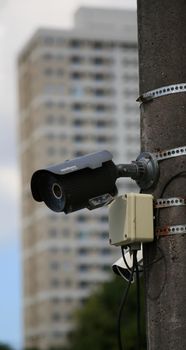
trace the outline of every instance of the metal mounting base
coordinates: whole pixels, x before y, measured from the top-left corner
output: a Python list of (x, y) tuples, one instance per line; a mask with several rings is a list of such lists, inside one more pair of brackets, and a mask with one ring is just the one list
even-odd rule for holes
[(144, 152), (140, 154), (136, 160), (137, 164), (138, 162), (142, 163), (145, 168), (145, 171), (143, 175), (140, 179), (137, 180), (137, 183), (142, 190), (146, 190), (151, 188), (155, 186), (159, 178), (159, 167), (158, 162), (154, 155), (148, 152)]

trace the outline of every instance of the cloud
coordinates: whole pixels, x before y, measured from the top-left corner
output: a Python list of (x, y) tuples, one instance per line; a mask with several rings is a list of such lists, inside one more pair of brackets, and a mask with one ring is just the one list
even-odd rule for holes
[(8, 0), (0, 0), (0, 7), (1, 11), (8, 3)]

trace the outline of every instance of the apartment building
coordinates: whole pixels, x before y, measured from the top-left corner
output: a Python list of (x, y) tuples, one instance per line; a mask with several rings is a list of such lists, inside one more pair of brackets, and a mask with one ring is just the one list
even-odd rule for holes
[[(24, 342), (26, 347), (36, 347), (43, 350), (67, 343), (69, 335), (75, 327), (73, 315), (75, 309), (81, 306), (100, 283), (108, 280), (111, 275), (111, 264), (120, 254), (117, 249), (109, 246), (108, 237), (108, 207), (92, 211), (84, 210), (69, 215), (52, 213), (45, 205), (33, 201), (30, 191), (30, 179), (33, 172), (38, 169), (95, 151), (106, 149), (112, 152), (115, 162), (127, 162), (135, 159), (139, 152), (139, 113), (136, 101), (138, 94), (138, 81), (136, 12), (117, 9), (102, 9), (81, 7), (75, 14), (74, 27), (68, 30), (47, 28), (39, 29), (25, 46), (19, 56), (18, 65), (20, 120), (20, 154), (22, 174), (22, 247), (23, 281)], [(132, 180), (122, 180), (120, 186), (122, 192), (137, 190)]]

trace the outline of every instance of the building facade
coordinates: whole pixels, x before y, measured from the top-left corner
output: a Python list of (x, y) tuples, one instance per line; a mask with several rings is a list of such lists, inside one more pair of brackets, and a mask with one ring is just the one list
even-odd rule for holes
[[(138, 94), (138, 79), (136, 13), (132, 11), (80, 8), (75, 15), (75, 25), (71, 30), (39, 29), (23, 49), (19, 56), (18, 64), (20, 120), (20, 154), (22, 173), (22, 246), (24, 297), (24, 337), (25, 347), (34, 347), (45, 350), (50, 347), (66, 344), (68, 336), (75, 326), (73, 317), (74, 309), (80, 307), (98, 285), (111, 277), (110, 265), (120, 253), (117, 249), (109, 246), (108, 239), (108, 209), (104, 208), (93, 211), (84, 210), (69, 215), (52, 213), (45, 205), (32, 201), (30, 190), (30, 178), (35, 170), (85, 154), (104, 149), (111, 151), (114, 157), (114, 162), (129, 162), (136, 159), (139, 152), (139, 113), (136, 101)], [(120, 186), (122, 192), (136, 190), (132, 180), (122, 180)]]

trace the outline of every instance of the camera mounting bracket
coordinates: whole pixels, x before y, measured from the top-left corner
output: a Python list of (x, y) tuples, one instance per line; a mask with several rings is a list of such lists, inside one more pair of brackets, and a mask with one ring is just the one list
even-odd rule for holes
[(143, 176), (141, 176), (137, 182), (139, 186), (142, 190), (151, 188), (152, 187), (156, 184), (159, 178), (159, 167), (157, 159), (154, 156), (154, 155), (148, 152), (142, 152), (138, 157), (136, 161), (136, 163), (140, 163), (144, 166), (145, 170)]
[(136, 161), (134, 161), (130, 164), (121, 164), (117, 165), (118, 171), (118, 177), (130, 177), (137, 182), (137, 183), (142, 190), (144, 190), (148, 189), (152, 187), (157, 183), (159, 176), (159, 169), (158, 162), (156, 158), (152, 153), (147, 152), (143, 152), (137, 157)]

